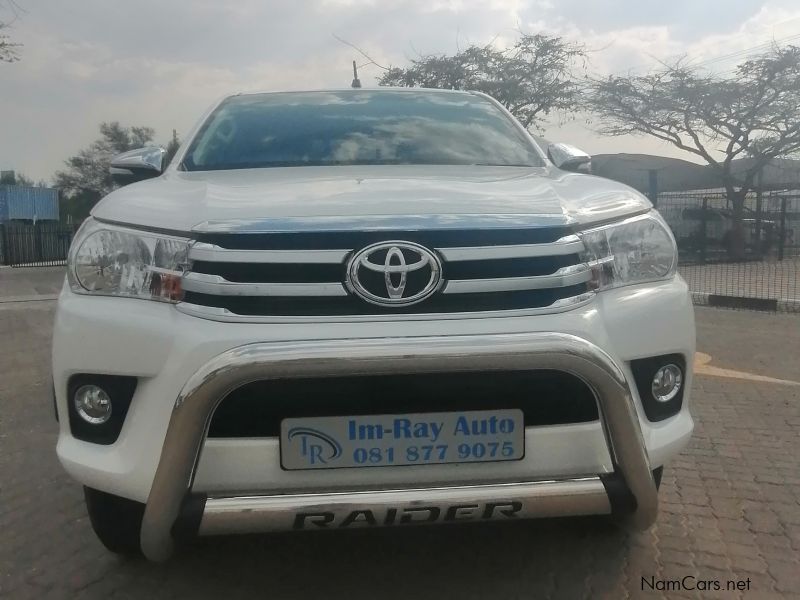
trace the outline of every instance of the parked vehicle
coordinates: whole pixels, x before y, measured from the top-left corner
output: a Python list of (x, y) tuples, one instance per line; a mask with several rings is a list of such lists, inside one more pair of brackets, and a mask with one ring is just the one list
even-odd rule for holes
[(115, 158), (113, 175), (130, 183), (101, 200), (74, 239), (53, 337), (54, 390), (60, 429), (57, 453), (66, 470), (84, 486), (91, 524), (110, 550), (166, 560), (176, 542), (196, 535), (283, 530), (323, 530), (595, 514), (623, 515), (634, 527), (649, 528), (656, 516), (661, 468), (686, 445), (694, 426), (688, 407), (695, 342), (692, 306), (686, 285), (676, 273), (676, 245), (670, 230), (645, 197), (623, 184), (575, 172), (586, 166), (589, 156), (561, 143), (542, 149), (501, 105), (482, 93), (383, 89), (234, 95), (213, 106), (166, 169), (161, 148), (146, 148)]

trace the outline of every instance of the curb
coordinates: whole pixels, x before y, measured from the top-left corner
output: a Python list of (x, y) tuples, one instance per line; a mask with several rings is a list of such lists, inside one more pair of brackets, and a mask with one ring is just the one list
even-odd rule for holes
[(800, 313), (800, 299), (789, 298), (771, 299), (744, 297), (721, 295), (699, 292), (691, 292), (692, 300), (695, 305), (706, 306), (732, 308), (739, 308), (775, 312)]
[(40, 295), (16, 296), (0, 297), (0, 304), (19, 303), (37, 301), (50, 301), (57, 300), (59, 295), (57, 294), (51, 294), (47, 295), (41, 294)]

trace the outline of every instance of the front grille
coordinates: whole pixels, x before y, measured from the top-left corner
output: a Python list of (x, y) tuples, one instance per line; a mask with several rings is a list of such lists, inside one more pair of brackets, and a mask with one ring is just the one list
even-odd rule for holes
[[(583, 244), (568, 225), (532, 227), (397, 229), (318, 231), (279, 231), (268, 233), (201, 233), (190, 249), (190, 269), (184, 276), (184, 308), (213, 310), (218, 314), (249, 316), (320, 316), (460, 313), (543, 308), (568, 304), (587, 295), (591, 270), (581, 259)], [(431, 250), (441, 263), (441, 282), (434, 292), (417, 303), (388, 306), (372, 303), (357, 295), (348, 281), (348, 261), (357, 253), (371, 245), (390, 241), (410, 242)], [(362, 280), (374, 289), (384, 286), (384, 273), (365, 269)], [(425, 286), (427, 272), (421, 270), (407, 273), (408, 287)], [(385, 251), (376, 259), (383, 263)]]
[(537, 370), (531, 371), (483, 372), (378, 376), (358, 376), (262, 381), (247, 384), (231, 392), (218, 406), (210, 423), (209, 438), (279, 437), (281, 421), (286, 418), (326, 416), (343, 416), (504, 409), (519, 408), (523, 413), (526, 427), (591, 422), (599, 419), (596, 399), (591, 390), (577, 377), (558, 371)]

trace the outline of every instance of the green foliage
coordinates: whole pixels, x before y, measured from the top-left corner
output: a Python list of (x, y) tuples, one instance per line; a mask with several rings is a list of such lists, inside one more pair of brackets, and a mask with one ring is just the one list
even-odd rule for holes
[(100, 199), (101, 195), (92, 191), (84, 190), (68, 195), (62, 195), (59, 204), (60, 216), (61, 222), (79, 222), (86, 218), (94, 206)]
[(101, 123), (99, 129), (102, 136), (91, 145), (65, 161), (68, 169), (55, 173), (55, 185), (62, 190), (61, 205), (62, 221), (69, 215), (74, 220), (80, 220), (86, 217), (93, 206), (105, 195), (115, 188), (109, 172), (110, 161), (112, 157), (123, 152), (152, 144), (154, 129), (147, 127), (124, 127), (118, 122)]
[(166, 153), (164, 161), (164, 164), (167, 165), (170, 163), (177, 152), (180, 146), (180, 142), (179, 138), (175, 129), (173, 129), (172, 138), (166, 146)]
[[(124, 127), (117, 121), (99, 124), (101, 137), (86, 148), (79, 151), (77, 155), (65, 160), (68, 169), (55, 173), (55, 186), (62, 190), (61, 206), (62, 220), (66, 220), (68, 215), (74, 220), (80, 220), (86, 217), (93, 206), (104, 196), (115, 188), (109, 172), (110, 161), (116, 155), (130, 150), (153, 145), (154, 131), (151, 127)], [(172, 138), (166, 147), (167, 152), (166, 165), (178, 150), (180, 143), (177, 133), (174, 129)]]
[(0, 176), (0, 184), (14, 185), (28, 187), (48, 187), (47, 181), (41, 180), (35, 183), (31, 178), (22, 173), (13, 171), (4, 171), (2, 176)]
[(32, 179), (28, 177), (22, 173), (15, 173), (15, 180), (14, 184), (19, 186), (32, 187), (35, 185)]
[(119, 122), (101, 123), (100, 128), (101, 137), (76, 155), (66, 160), (67, 170), (55, 173), (56, 186), (69, 196), (84, 192), (90, 192), (99, 198), (110, 192), (114, 187), (109, 171), (110, 160), (114, 156), (123, 152), (152, 144), (154, 129), (147, 127), (123, 127)]
[(576, 105), (579, 92), (573, 73), (574, 65), (586, 56), (582, 45), (566, 42), (560, 37), (541, 34), (532, 35), (522, 34), (513, 46), (502, 51), (491, 44), (484, 46), (471, 46), (451, 56), (443, 55), (424, 56), (413, 60), (408, 68), (390, 67), (378, 81), (383, 86), (418, 87), (482, 91), (495, 98), (522, 122), (526, 128), (538, 125), (544, 117), (554, 111), (568, 111)]

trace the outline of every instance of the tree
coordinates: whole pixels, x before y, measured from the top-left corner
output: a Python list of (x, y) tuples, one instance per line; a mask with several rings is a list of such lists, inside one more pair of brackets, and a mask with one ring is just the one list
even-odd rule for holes
[(521, 34), (513, 46), (507, 49), (498, 49), (492, 44), (481, 46), (472, 45), (452, 55), (427, 55), (411, 60), (411, 65), (405, 68), (394, 66), (387, 68), (379, 80), (379, 85), (389, 86), (476, 90), (487, 93), (496, 99), (521, 121), (526, 128), (538, 126), (545, 116), (554, 111), (572, 109), (578, 100), (579, 88), (573, 77), (573, 66), (586, 55), (581, 45), (568, 42), (557, 36)]
[(169, 164), (177, 152), (180, 146), (180, 142), (179, 138), (175, 129), (173, 129), (172, 134), (172, 138), (165, 147), (166, 153), (164, 160), (165, 165)]
[(7, 34), (1, 32), (9, 27), (6, 23), (0, 22), (0, 62), (15, 62), (19, 60), (18, 49), (21, 45), (16, 43), (13, 43)]
[(22, 173), (11, 170), (12, 171), (3, 171), (3, 173), (0, 177), (0, 184), (13, 185), (27, 187), (47, 187), (47, 183), (42, 180), (36, 183), (29, 177)]
[(15, 185), (19, 186), (28, 187), (34, 187), (34, 181), (23, 173), (15, 173)]
[[(104, 122), (99, 125), (101, 137), (76, 155), (66, 160), (67, 170), (55, 173), (55, 186), (61, 189), (63, 194), (61, 205), (63, 220), (68, 215), (75, 219), (85, 218), (91, 209), (101, 198), (114, 189), (115, 186), (109, 172), (110, 162), (113, 156), (129, 150), (153, 145), (154, 131), (151, 127), (124, 127), (118, 122)], [(164, 164), (167, 164), (178, 150), (180, 143), (177, 133), (174, 129), (172, 138), (166, 146), (167, 153)]]
[[(743, 220), (746, 194), (754, 188), (758, 174), (773, 158), (791, 155), (800, 149), (800, 46), (775, 46), (769, 51), (743, 62), (729, 75), (714, 75), (680, 61), (641, 76), (617, 76), (591, 81), (588, 107), (599, 117), (597, 132), (613, 136), (642, 134), (654, 137), (701, 158), (716, 171), (733, 209), (733, 221), (729, 250), (732, 257), (741, 258), (744, 253), (744, 235)], [(745, 157), (751, 159), (734, 165), (734, 159)]]
[(18, 50), (22, 45), (12, 42), (10, 36), (3, 31), (10, 29), (10, 23), (16, 19), (20, 10), (14, 0), (9, 0), (5, 2), (0, 1), (0, 17), (2, 17), (4, 12), (9, 11), (12, 16), (11, 22), (0, 19), (0, 62), (5, 62), (9, 63), (19, 61), (19, 56)]
[(49, 186), (46, 181), (40, 179), (38, 182), (34, 182), (34, 180), (26, 175), (22, 173), (16, 173), (15, 176), (16, 181), (16, 185), (26, 187), (34, 187), (45, 188)]
[(81, 192), (73, 193), (69, 195), (62, 194), (59, 204), (60, 214), (61, 221), (66, 223), (79, 222), (86, 218), (99, 199), (95, 192), (82, 191)]
[(56, 173), (55, 179), (56, 185), (69, 195), (81, 195), (95, 198), (95, 202), (115, 188), (109, 172), (110, 161), (113, 156), (126, 151), (153, 144), (154, 130), (148, 127), (124, 127), (118, 122), (104, 123), (99, 126), (101, 137), (76, 155), (66, 160), (67, 170)]

